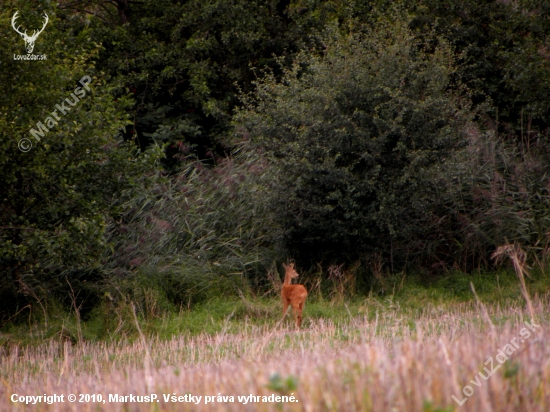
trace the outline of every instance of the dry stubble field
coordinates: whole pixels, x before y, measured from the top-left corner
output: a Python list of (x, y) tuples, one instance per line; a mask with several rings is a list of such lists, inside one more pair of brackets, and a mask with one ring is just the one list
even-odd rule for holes
[[(300, 333), (292, 330), (290, 320), (283, 329), (245, 325), (239, 333), (222, 332), (213, 336), (179, 336), (167, 341), (144, 337), (134, 342), (69, 344), (53, 341), (39, 347), (1, 349), (1, 410), (60, 411), (193, 411), (197, 410), (220, 411), (444, 411), (547, 412), (550, 408), (550, 353), (548, 324), (550, 300), (548, 296), (534, 300), (535, 324), (526, 325), (531, 319), (530, 312), (520, 303), (502, 308), (471, 303), (425, 308), (422, 314), (407, 313), (397, 306), (377, 310), (376, 316), (351, 318), (340, 325), (328, 319), (311, 320)], [(28, 396), (63, 394), (65, 402), (28, 404), (9, 401), (13, 394)], [(158, 395), (158, 401), (140, 403), (135, 396), (151, 395)], [(96, 402), (79, 402), (80, 394), (96, 395)], [(296, 401), (276, 403), (273, 395)], [(68, 394), (77, 394), (76, 403), (68, 402)], [(189, 401), (191, 396), (202, 396), (197, 404)], [(164, 396), (177, 397), (165, 403)]]

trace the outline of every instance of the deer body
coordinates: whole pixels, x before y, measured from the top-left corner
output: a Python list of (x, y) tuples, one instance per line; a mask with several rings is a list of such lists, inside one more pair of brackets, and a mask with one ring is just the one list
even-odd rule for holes
[(298, 274), (295, 269), (293, 263), (287, 265), (283, 264), (286, 272), (285, 274), (285, 278), (282, 289), (283, 313), (282, 321), (287, 313), (289, 305), (292, 306), (297, 328), (300, 328), (302, 320), (302, 313), (306, 299), (308, 294), (306, 289), (303, 285), (299, 284), (292, 285), (291, 282), (293, 278), (297, 278)]

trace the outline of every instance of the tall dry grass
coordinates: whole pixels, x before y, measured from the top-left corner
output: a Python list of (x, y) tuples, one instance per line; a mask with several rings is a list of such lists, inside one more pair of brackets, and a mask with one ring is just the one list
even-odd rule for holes
[[(492, 326), (474, 303), (458, 304), (448, 307), (427, 306), (417, 318), (398, 307), (388, 310), (376, 309), (369, 303), (365, 308), (365, 314), (340, 325), (324, 319), (313, 321), (301, 332), (245, 324), (239, 333), (229, 334), (225, 331), (213, 336), (179, 336), (167, 341), (144, 337), (133, 342), (105, 343), (82, 343), (74, 346), (67, 342), (51, 341), (39, 347), (11, 347), (1, 349), (0, 410), (67, 411), (71, 410), (146, 411), (152, 410), (267, 411), (272, 410), (305, 411), (488, 411), (509, 412), (525, 411), (544, 412), (550, 409), (550, 346), (545, 343), (550, 338), (548, 309), (549, 297), (533, 299), (536, 322), (542, 326), (519, 344), (520, 331), (531, 318), (529, 310), (518, 304), (504, 308), (493, 306), (485, 307)], [(107, 403), (62, 403), (27, 406), (9, 402), (12, 393), (21, 395), (64, 394), (96, 394), (102, 394)], [(480, 379), (480, 388), (471, 382), (484, 367), (487, 359), (496, 355), (514, 337), (520, 346), (487, 381)], [(239, 403), (237, 395), (269, 395), (273, 393), (297, 397), (298, 403)], [(108, 401), (109, 394), (144, 395), (157, 393), (160, 403), (113, 403)], [(164, 403), (163, 394), (203, 395), (202, 403)], [(235, 396), (235, 402), (214, 402), (204, 406), (204, 396)], [(462, 389), (467, 384), (475, 391), (460, 408), (451, 396), (463, 399)]]

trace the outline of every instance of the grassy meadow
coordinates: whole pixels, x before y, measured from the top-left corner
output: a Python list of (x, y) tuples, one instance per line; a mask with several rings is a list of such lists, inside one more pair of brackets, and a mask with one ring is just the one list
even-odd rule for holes
[[(547, 411), (550, 404), (550, 365), (549, 326), (547, 276), (540, 274), (526, 282), (531, 306), (526, 304), (514, 274), (474, 276), (477, 296), (457, 286), (469, 280), (467, 275), (454, 275), (455, 289), (439, 281), (428, 287), (415, 286), (413, 279), (396, 282), (391, 294), (350, 299), (334, 294), (330, 300), (313, 294), (305, 305), (303, 330), (295, 331), (291, 313), (283, 324), (279, 324), (281, 304), (275, 296), (263, 298), (242, 296), (239, 300), (211, 301), (195, 308), (148, 319), (137, 318), (131, 313), (104, 339), (87, 338), (101, 321), (97, 319), (77, 324), (74, 316), (62, 320), (50, 318), (48, 328), (58, 330), (53, 336), (44, 325), (25, 330), (20, 326), (3, 335), (0, 359), (2, 401), (0, 410), (66, 411), (147, 411), (151, 410), (272, 411)], [(26, 404), (9, 400), (13, 393), (22, 396), (64, 394), (64, 402)], [(141, 402), (130, 395), (146, 396), (157, 395), (151, 402)], [(70, 330), (80, 330), (81, 340), (71, 341)], [(68, 394), (84, 395), (73, 403), (67, 401)]]

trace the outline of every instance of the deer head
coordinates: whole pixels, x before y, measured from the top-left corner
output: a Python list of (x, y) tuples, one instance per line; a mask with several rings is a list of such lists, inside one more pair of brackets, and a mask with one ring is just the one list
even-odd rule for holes
[(291, 280), (296, 278), (299, 276), (296, 270), (295, 269), (295, 264), (292, 262), (287, 265), (283, 263), (283, 267), (285, 268), (285, 284), (290, 284)]
[(25, 42), (25, 46), (28, 54), (32, 53), (34, 48), (35, 42), (39, 34), (43, 31), (49, 20), (49, 19), (46, 13), (43, 14), (45, 19), (42, 28), (39, 30), (35, 30), (31, 36), (28, 36), (26, 32), (21, 32), (16, 26), (15, 22), (18, 16), (18, 11), (16, 11), (12, 18), (12, 26), (17, 33), (20, 34)]

